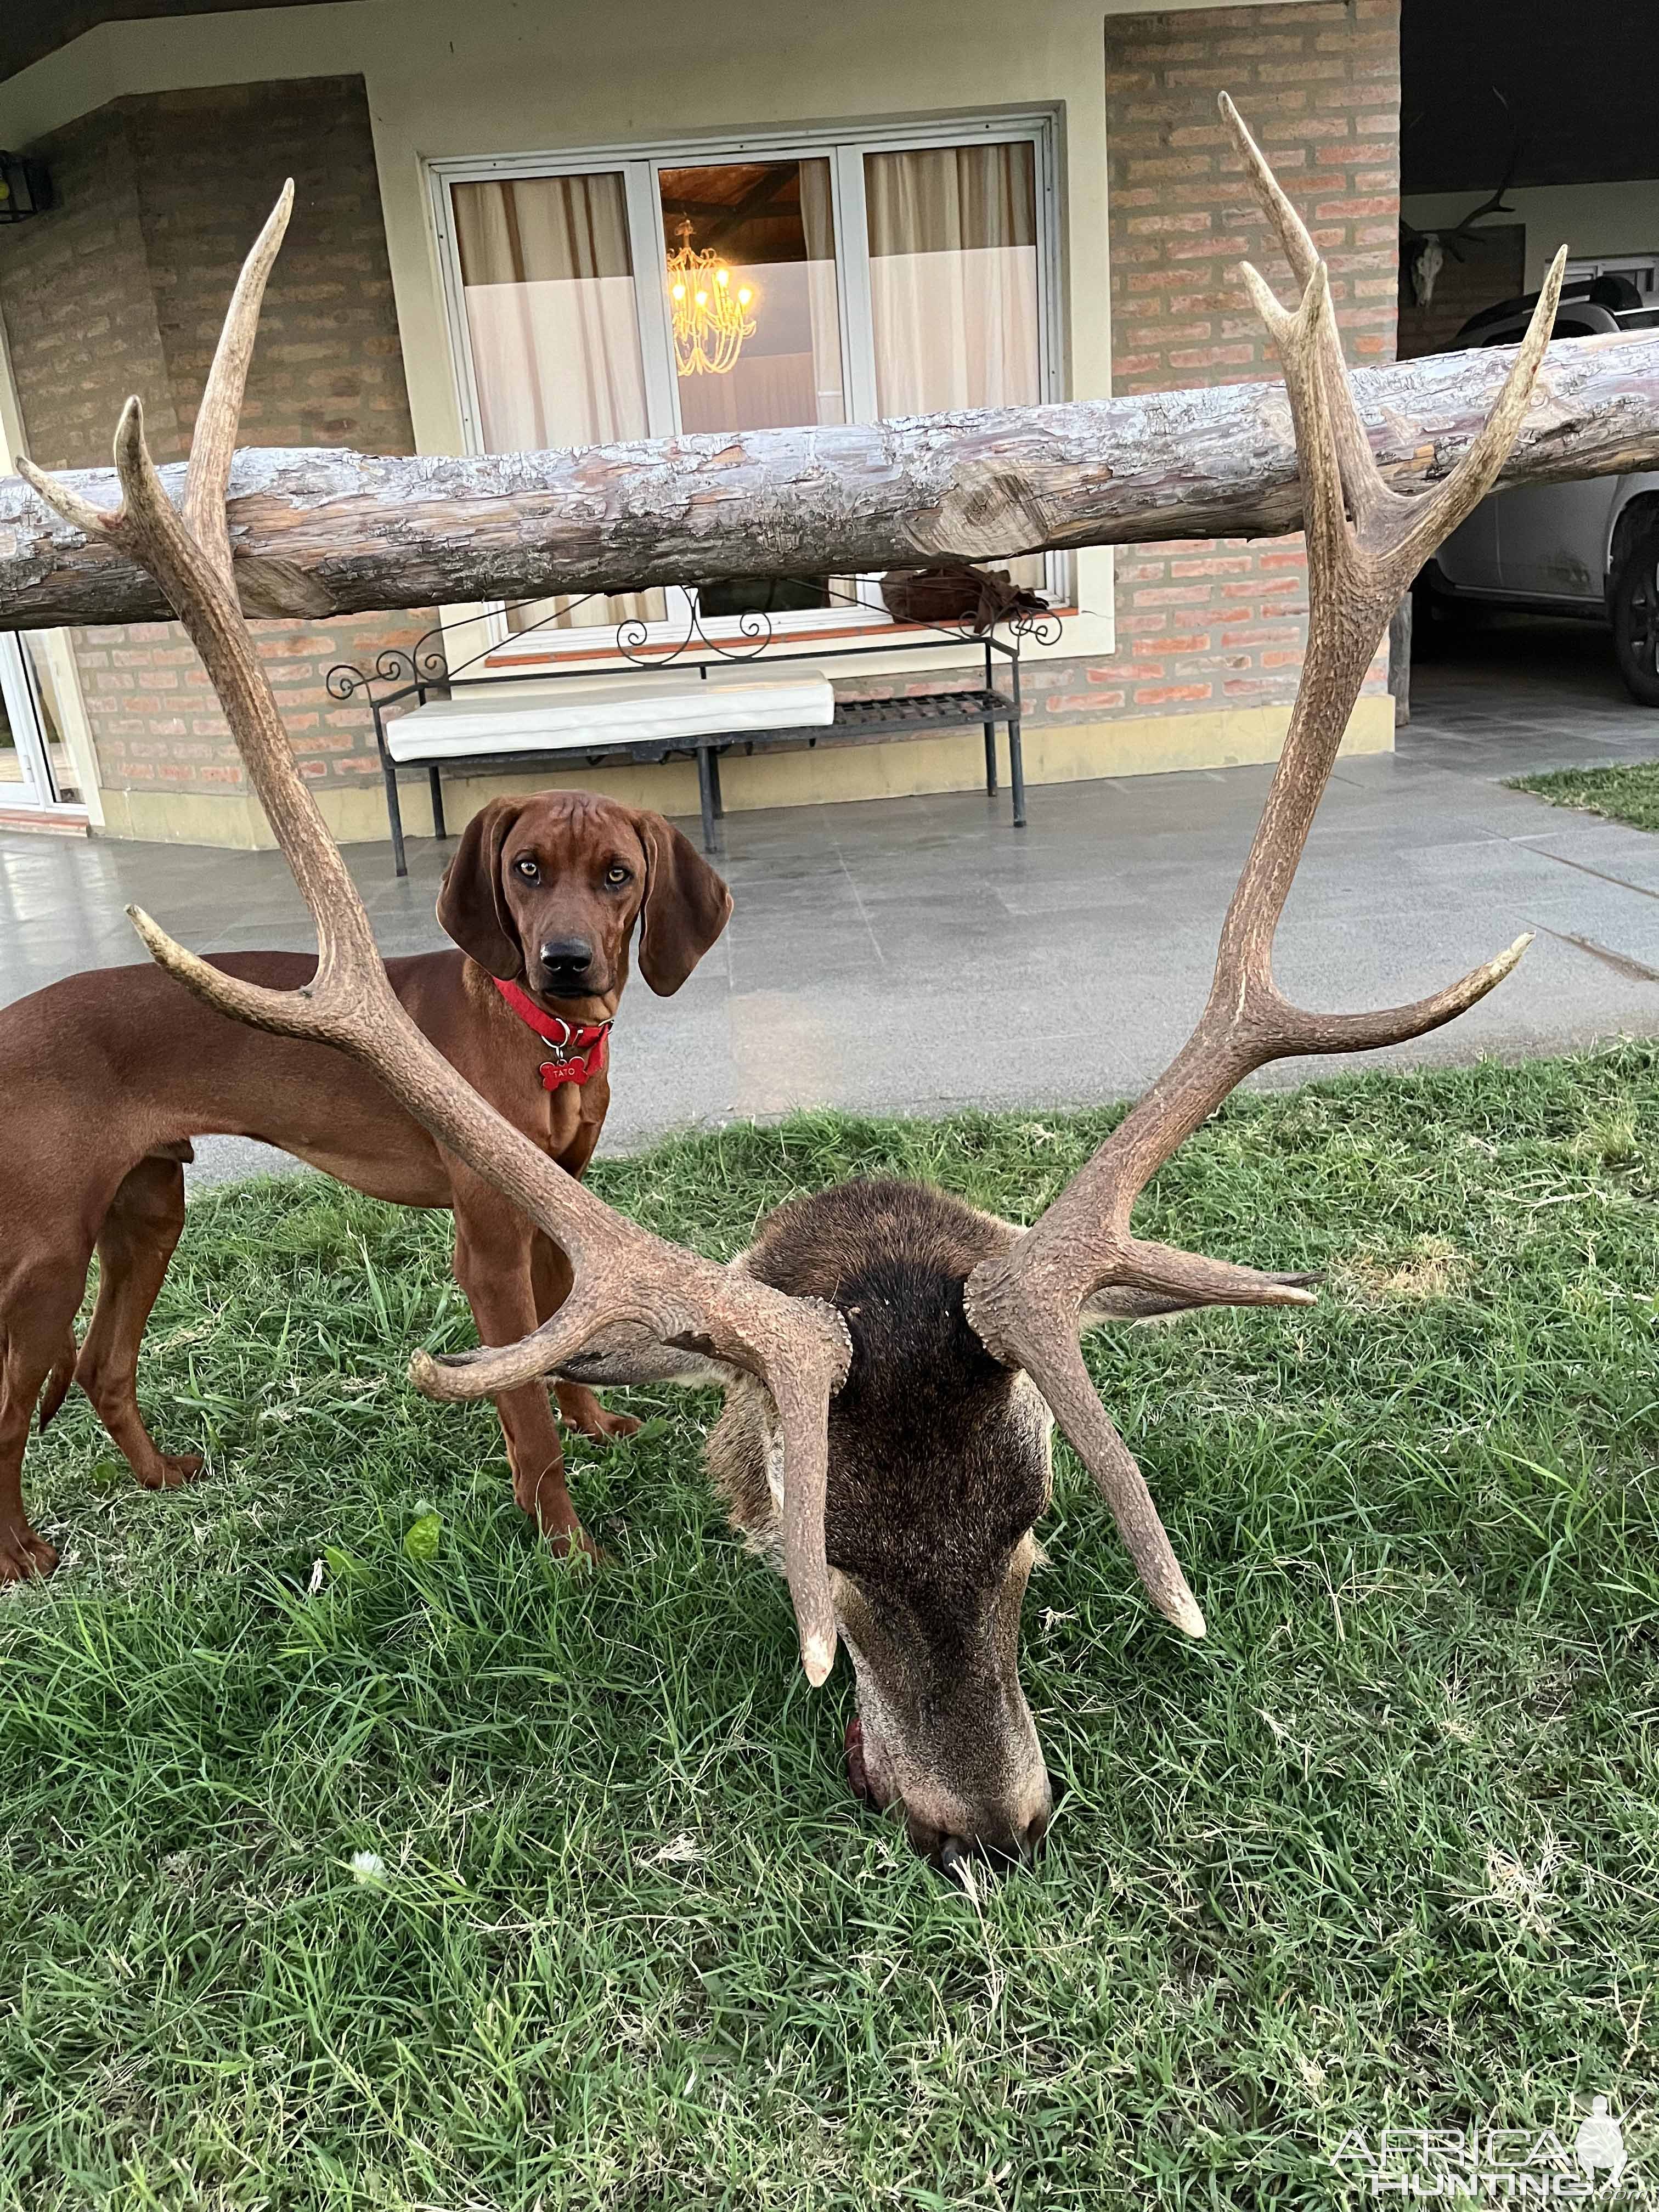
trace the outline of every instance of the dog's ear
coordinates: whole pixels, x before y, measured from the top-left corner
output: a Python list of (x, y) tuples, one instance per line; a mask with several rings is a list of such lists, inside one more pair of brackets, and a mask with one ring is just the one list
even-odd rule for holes
[(521, 945), (505, 900), (501, 878), (502, 846), (525, 803), (518, 798), (502, 798), (491, 801), (468, 822), (442, 881), (436, 905), (437, 919), (448, 937), (493, 975), (508, 981), (520, 980), (526, 973)]
[(655, 812), (635, 811), (632, 819), (647, 854), (647, 878), (638, 952), (639, 972), (659, 996), (677, 992), (724, 928), (732, 909), (732, 895), (722, 879), (679, 831)]

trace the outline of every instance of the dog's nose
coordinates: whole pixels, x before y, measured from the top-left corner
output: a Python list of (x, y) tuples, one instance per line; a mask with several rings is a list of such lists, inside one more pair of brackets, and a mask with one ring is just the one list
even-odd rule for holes
[(593, 947), (588, 940), (575, 937), (562, 939), (548, 940), (540, 947), (540, 961), (545, 976), (550, 985), (577, 982), (585, 976), (591, 966), (593, 956)]

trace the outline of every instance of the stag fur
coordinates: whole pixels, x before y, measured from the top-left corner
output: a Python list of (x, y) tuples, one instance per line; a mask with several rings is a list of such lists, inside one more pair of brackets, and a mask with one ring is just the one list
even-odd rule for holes
[[(1006, 1251), (1019, 1232), (935, 1188), (884, 1180), (848, 1184), (779, 1206), (738, 1265), (781, 1291), (823, 1299), (845, 1320), (853, 1349), (848, 1376), (830, 1406), (826, 1545), (839, 1633), (856, 1670), (858, 1712), (848, 1761), (854, 1786), (877, 1807), (902, 1801), (912, 1843), (931, 1860), (960, 1836), (1009, 1861), (1031, 1854), (1053, 1809), (1047, 1775), (1018, 1671), (1019, 1614), (1036, 1549), (1031, 1529), (1050, 1500), (1052, 1417), (1024, 1376), (991, 1358), (965, 1318), (966, 1280), (982, 1260)], [(781, 1569), (780, 1519), (784, 1488), (783, 1442), (768, 1394), (748, 1377), (733, 1377), (707, 1449), (708, 1465), (734, 1522), (756, 1549)]]

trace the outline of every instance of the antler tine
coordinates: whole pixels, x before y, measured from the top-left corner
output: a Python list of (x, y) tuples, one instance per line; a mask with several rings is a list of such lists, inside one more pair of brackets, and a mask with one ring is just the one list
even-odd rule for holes
[(446, 1398), (477, 1395), (503, 1387), (488, 1362), (511, 1367), (517, 1381), (548, 1373), (618, 1326), (702, 1352), (757, 1376), (774, 1395), (785, 1432), (785, 1565), (808, 1680), (821, 1684), (833, 1664), (836, 1631), (823, 1539), (829, 1401), (846, 1376), (851, 1346), (841, 1316), (817, 1301), (795, 1298), (658, 1239), (604, 1205), (498, 1115), (422, 1035), (392, 991), (362, 900), (298, 769), (234, 591), (222, 503), (259, 301), (290, 203), (286, 191), (242, 271), (210, 374), (191, 449), (183, 515), (173, 507), (145, 445), (140, 403), (130, 400), (118, 425), (114, 456), (124, 496), (120, 509), (103, 514), (35, 471), (25, 471), (36, 489), (70, 523), (112, 543), (154, 576), (201, 655), (246, 769), (317, 927), (320, 957), (313, 982), (292, 993), (264, 989), (229, 975), (179, 946), (148, 915), (129, 909), (151, 956), (219, 1012), (276, 1033), (329, 1043), (360, 1060), (424, 1127), (531, 1218), (569, 1257), (577, 1280), (556, 1320), (522, 1346), (491, 1352), (467, 1375), (417, 1355), (414, 1379)]
[(1128, 1287), (1180, 1304), (1297, 1304), (1311, 1299), (1305, 1279), (1266, 1273), (1136, 1239), (1130, 1226), (1133, 1205), (1153, 1175), (1248, 1073), (1278, 1057), (1374, 1048), (1419, 1035), (1466, 1011), (1514, 968), (1528, 937), (1446, 988), (1412, 1004), (1364, 1013), (1313, 1014), (1286, 1001), (1272, 976), (1275, 932), (1343, 733), (1392, 610), (1422, 562), (1492, 486), (1524, 416), (1553, 320), (1564, 258), (1559, 258), (1493, 413), (1449, 479), (1425, 498), (1407, 501), (1382, 484), (1353, 407), (1322, 264), (1259, 152), (1224, 95), (1222, 111), (1303, 285), (1299, 307), (1287, 312), (1248, 264), (1242, 274), (1281, 356), (1302, 475), (1310, 617), (1302, 677), (1269, 795), (1223, 926), (1212, 986), (1194, 1033), (1157, 1081), (1030, 1231), (969, 1277), (964, 1300), (969, 1321), (993, 1355), (1027, 1372), (1106, 1497), (1153, 1603), (1179, 1626), (1201, 1633), (1201, 1623), (1140, 1475), (1089, 1383), (1077, 1339), (1084, 1302), (1107, 1286)]
[[(1486, 423), (1444, 483), (1427, 499), (1398, 494), (1383, 479), (1355, 405), (1333, 316), (1322, 337), (1322, 365), (1346, 498), (1363, 544), (1375, 536), (1395, 557), (1392, 568), (1402, 593), (1436, 545), (1457, 527), (1494, 483), (1529, 404), (1536, 369), (1552, 331), (1566, 264), (1566, 247), (1561, 247), (1547, 276), (1528, 332)], [(1273, 225), (1298, 287), (1305, 289), (1319, 263), (1311, 236), (1225, 92), (1218, 99), (1219, 110), (1257, 198)]]
[(294, 205), (295, 182), (289, 179), (241, 270), (230, 301), (201, 401), (189, 456), (183, 505), (184, 527), (209, 558), (223, 584), (232, 585), (232, 560), (225, 502), (237, 428), (267, 280), (282, 245)]
[(1389, 585), (1402, 592), (1440, 543), (1462, 524), (1494, 486), (1524, 422), (1552, 334), (1566, 267), (1568, 249), (1565, 244), (1557, 252), (1540, 292), (1530, 322), (1486, 420), (1447, 478), (1425, 497), (1401, 501), (1406, 526), (1377, 549), (1384, 560)]
[[(1355, 520), (1364, 520), (1382, 504), (1399, 497), (1383, 482), (1353, 403), (1333, 319), (1326, 354), (1333, 426), (1344, 490)], [(1218, 95), (1219, 111), (1257, 198), (1274, 229), (1299, 291), (1304, 291), (1320, 263), (1311, 237), (1227, 94)]]
[[(1140, 1580), (1157, 1611), (1186, 1635), (1200, 1640), (1206, 1634), (1206, 1620), (1177, 1559), (1142, 1472), (1104, 1408), (1089, 1376), (1073, 1323), (1068, 1330), (1054, 1333), (1039, 1351), (1032, 1346), (1020, 1363), (1103, 1496)], [(969, 1306), (969, 1323), (979, 1332), (980, 1296)]]
[(120, 510), (108, 511), (97, 508), (67, 485), (60, 483), (40, 470), (27, 456), (14, 455), (14, 470), (52, 510), (89, 538), (108, 541), (120, 518)]

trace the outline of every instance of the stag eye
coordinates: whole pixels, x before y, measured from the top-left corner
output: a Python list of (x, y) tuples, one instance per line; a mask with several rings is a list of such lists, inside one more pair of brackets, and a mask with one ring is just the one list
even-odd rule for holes
[(632, 880), (631, 871), (620, 862), (613, 862), (605, 872), (604, 881), (609, 888), (622, 888)]
[(539, 880), (539, 867), (535, 859), (527, 855), (517, 859), (514, 864), (515, 872), (526, 882), (533, 883)]

